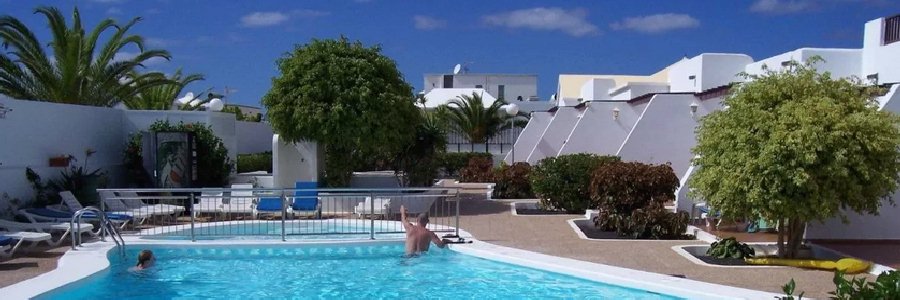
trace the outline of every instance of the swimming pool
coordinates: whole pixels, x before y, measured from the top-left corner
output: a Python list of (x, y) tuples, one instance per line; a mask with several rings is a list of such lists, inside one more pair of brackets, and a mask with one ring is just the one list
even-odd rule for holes
[[(128, 246), (125, 259), (115, 251), (109, 251), (110, 267), (88, 278), (41, 295), (35, 299), (72, 299), (95, 298), (128, 299), (190, 298), (351, 298), (377, 299), (382, 298), (484, 298), (495, 299), (518, 298), (661, 299), (679, 299), (675, 297), (586, 280), (570, 276), (488, 260), (444, 249), (435, 249), (419, 258), (403, 259), (402, 243), (359, 244), (293, 245), (289, 246), (255, 245), (240, 246), (214, 245), (176, 247), (159, 245), (149, 246)], [(158, 258), (157, 265), (149, 270), (135, 272), (127, 271), (133, 264), (138, 251), (144, 248), (152, 249)]]
[[(290, 220), (284, 222), (284, 233), (286, 239), (297, 240), (329, 240), (352, 239), (368, 239), (373, 229), (377, 238), (382, 239), (404, 238), (404, 230), (400, 222), (379, 220), (372, 222), (368, 220), (354, 219), (332, 219), (330, 220)], [(194, 239), (199, 240), (261, 240), (282, 239), (282, 222), (278, 220), (271, 221), (253, 220), (251, 221), (234, 221), (197, 224), (193, 230)], [(186, 225), (159, 227), (142, 230), (138, 235), (143, 239), (156, 240), (191, 240), (192, 235), (190, 226)], [(452, 227), (440, 225), (429, 225), (430, 229), (446, 232), (452, 231)]]

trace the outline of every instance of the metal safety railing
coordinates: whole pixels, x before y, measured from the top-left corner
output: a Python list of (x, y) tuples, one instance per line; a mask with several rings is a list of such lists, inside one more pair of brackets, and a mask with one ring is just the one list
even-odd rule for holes
[(401, 207), (406, 208), (409, 220), (415, 223), (418, 215), (425, 214), (429, 217), (428, 228), (447, 237), (459, 237), (459, 190), (455, 188), (405, 188), (383, 189), (335, 188), (299, 189), (241, 188), (204, 188), (200, 189), (97, 189), (101, 196), (100, 208), (107, 213), (131, 216), (133, 221), (122, 229), (128, 234), (163, 239), (182, 239), (187, 240), (231, 238), (314, 239), (343, 238), (363, 238), (368, 239), (402, 237), (405, 231), (401, 221)]
[(70, 237), (72, 244), (72, 249), (74, 250), (82, 243), (81, 234), (81, 227), (84, 216), (88, 215), (93, 219), (98, 220), (98, 231), (97, 233), (101, 241), (105, 241), (105, 237), (109, 236), (115, 243), (121, 255), (125, 255), (124, 248), (125, 242), (118, 229), (118, 226), (111, 221), (105, 213), (98, 209), (93, 207), (88, 207), (76, 211), (72, 216), (70, 223)]

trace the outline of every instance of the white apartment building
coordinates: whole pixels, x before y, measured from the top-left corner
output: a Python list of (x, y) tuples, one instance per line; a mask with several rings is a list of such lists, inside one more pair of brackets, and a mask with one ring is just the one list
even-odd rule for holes
[[(761, 74), (763, 64), (770, 69), (778, 70), (792, 60), (803, 61), (813, 56), (821, 56), (825, 61), (817, 65), (818, 71), (829, 72), (835, 77), (856, 77), (869, 83), (885, 86), (890, 91), (877, 99), (883, 109), (900, 113), (900, 16), (873, 20), (866, 23), (862, 49), (836, 49), (802, 48), (757, 61), (744, 54), (706, 53), (683, 59), (654, 74), (646, 76), (620, 75), (560, 75), (560, 105), (545, 112), (533, 112), (531, 120), (515, 142), (515, 157), (507, 153), (505, 160), (534, 164), (547, 157), (582, 152), (621, 156), (623, 160), (651, 163), (670, 163), (682, 182), (676, 198), (676, 210), (691, 211), (694, 200), (687, 198), (687, 181), (694, 168), (690, 162), (693, 157), (691, 150), (696, 144), (695, 130), (700, 119), (707, 114), (722, 108), (721, 102), (729, 90), (731, 84), (745, 80), (737, 73)], [(900, 207), (884, 205), (879, 216), (850, 214), (850, 224), (842, 224), (839, 219), (809, 225), (807, 235), (808, 239), (900, 239)], [(900, 199), (900, 190), (892, 198)]]
[(498, 99), (503, 99), (509, 102), (516, 100), (520, 101), (537, 100), (537, 75), (533, 74), (488, 74), (462, 73), (460, 74), (425, 74), (424, 79), (423, 91), (426, 95), (435, 89), (482, 89), (487, 93)]

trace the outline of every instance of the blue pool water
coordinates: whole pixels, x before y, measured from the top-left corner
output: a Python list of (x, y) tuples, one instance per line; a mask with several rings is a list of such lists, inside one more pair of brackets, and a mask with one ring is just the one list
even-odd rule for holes
[[(373, 224), (364, 220), (352, 220), (300, 221), (289, 221), (285, 223), (285, 238), (293, 240), (354, 239), (368, 238)], [(282, 225), (280, 221), (248, 221), (240, 223), (197, 226), (194, 230), (194, 237), (198, 240), (221, 240), (225, 239), (240, 240), (281, 239)], [(380, 221), (374, 223), (375, 236), (380, 239), (397, 238), (404, 238), (404, 230), (399, 222), (388, 222)], [(164, 240), (191, 240), (191, 230), (189, 226), (181, 226), (174, 229), (165, 231), (142, 237), (143, 239)], [(439, 229), (450, 230), (445, 226)]]
[(239, 298), (260, 299), (264, 298), (375, 299), (457, 299), (512, 299), (576, 298), (581, 299), (677, 299), (669, 296), (584, 280), (569, 276), (496, 262), (462, 254), (450, 250), (436, 249), (418, 258), (402, 258), (403, 249), (401, 244), (383, 244), (377, 245), (349, 244), (345, 246), (308, 246), (286, 247), (255, 246), (251, 248), (213, 247), (151, 248), (157, 257), (157, 265), (145, 271), (129, 271), (140, 249), (131, 247), (127, 251), (127, 258), (123, 258), (115, 251), (110, 251), (110, 268), (91, 277), (40, 296), (36, 299), (190, 299), (207, 298), (230, 299)]

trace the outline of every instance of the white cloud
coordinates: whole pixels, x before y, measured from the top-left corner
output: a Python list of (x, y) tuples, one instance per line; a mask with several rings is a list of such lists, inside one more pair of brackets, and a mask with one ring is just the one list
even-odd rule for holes
[(815, 4), (813, 1), (807, 0), (756, 0), (750, 8), (750, 11), (759, 13), (774, 14), (787, 14), (800, 12), (814, 8)]
[(619, 22), (614, 23), (609, 26), (616, 30), (632, 30), (645, 33), (659, 33), (667, 31), (680, 29), (695, 28), (700, 26), (700, 21), (686, 14), (682, 14), (666, 13), (647, 16), (635, 17), (627, 18)]
[(106, 14), (109, 15), (120, 15), (124, 12), (120, 9), (115, 7), (110, 7), (110, 8), (106, 10)]
[(277, 25), (282, 23), (288, 20), (289, 16), (280, 12), (256, 12), (243, 16), (240, 20), (242, 25), (246, 27), (261, 27)]
[(550, 8), (540, 7), (536, 8), (524, 9), (484, 16), (481, 20), (487, 25), (517, 29), (522, 28), (537, 30), (556, 31), (561, 31), (576, 37), (601, 33), (598, 27), (592, 24), (586, 19), (587, 15), (587, 11), (583, 9), (564, 10), (566, 9), (552, 7)]
[(308, 19), (325, 16), (330, 14), (329, 12), (305, 9), (299, 9), (297, 10), (293, 10), (287, 13), (277, 12), (254, 12), (240, 18), (241, 25), (245, 27), (261, 27), (272, 26), (284, 23), (293, 18), (304, 18)]
[(442, 28), (446, 27), (447, 23), (445, 20), (443, 20), (427, 16), (421, 15), (414, 15), (413, 18), (415, 24), (415, 28), (421, 30), (430, 30)]

